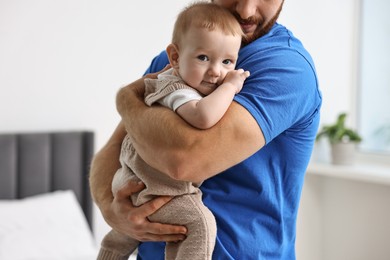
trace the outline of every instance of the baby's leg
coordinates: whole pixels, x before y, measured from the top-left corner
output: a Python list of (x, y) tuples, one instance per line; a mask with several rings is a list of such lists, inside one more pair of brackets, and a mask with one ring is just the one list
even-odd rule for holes
[(116, 230), (111, 230), (104, 238), (102, 241), (100, 250), (98, 255), (97, 260), (104, 260), (108, 259), (117, 260), (127, 260), (131, 254), (138, 246), (139, 242), (127, 236), (115, 231)]
[(205, 206), (201, 200), (201, 191), (200, 193), (178, 196), (176, 197), (154, 214), (148, 218), (153, 222), (157, 222), (181, 225), (187, 226), (187, 238), (183, 241), (175, 243), (167, 243), (165, 259), (170, 260), (174, 259), (177, 260), (211, 260), (216, 238), (216, 224), (215, 219), (210, 210)]

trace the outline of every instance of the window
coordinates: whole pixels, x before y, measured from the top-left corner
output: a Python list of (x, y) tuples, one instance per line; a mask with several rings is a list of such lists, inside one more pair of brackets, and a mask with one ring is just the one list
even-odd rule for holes
[(381, 154), (390, 155), (390, 44), (390, 17), (388, 13), (390, 9), (390, 0), (361, 0), (361, 31), (359, 73), (358, 118), (358, 125), (359, 131), (363, 137), (363, 141), (360, 146), (361, 152), (379, 153)]

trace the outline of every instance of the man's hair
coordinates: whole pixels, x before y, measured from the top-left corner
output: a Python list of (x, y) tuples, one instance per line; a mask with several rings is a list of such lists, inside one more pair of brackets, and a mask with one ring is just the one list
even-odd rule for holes
[(208, 2), (196, 2), (186, 7), (178, 16), (174, 26), (173, 34), (172, 39), (172, 43), (180, 46), (181, 39), (190, 28), (194, 26), (198, 28), (203, 28), (207, 29), (211, 31), (216, 30), (221, 30), (224, 34), (245, 37), (245, 35), (242, 30), (241, 27), (235, 17), (231, 14), (229, 10), (216, 4)]

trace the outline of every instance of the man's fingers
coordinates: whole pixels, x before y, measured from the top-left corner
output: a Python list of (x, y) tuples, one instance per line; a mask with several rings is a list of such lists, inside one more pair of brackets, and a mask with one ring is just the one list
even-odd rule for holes
[[(149, 222), (148, 227), (146, 231), (150, 237), (147, 239), (154, 239), (159, 238), (156, 240), (163, 241), (176, 241), (185, 239), (185, 234), (188, 232), (185, 226), (174, 225)], [(142, 214), (140, 211), (139, 213), (147, 217), (153, 214), (172, 199), (172, 197), (162, 196), (145, 203), (141, 208), (137, 208), (141, 211), (142, 207)]]
[(150, 223), (148, 227), (148, 231), (145, 235), (144, 242), (145, 240), (152, 241), (161, 241), (172, 242), (184, 240), (186, 238), (186, 234), (187, 230), (184, 226), (179, 226), (166, 224), (156, 223)]
[(151, 223), (149, 226), (149, 233), (151, 233), (157, 235), (185, 235), (187, 232), (186, 228), (183, 226), (174, 225), (157, 223)]
[(134, 182), (130, 181), (119, 190), (118, 190), (115, 196), (116, 203), (122, 205), (120, 211), (123, 212), (128, 209), (132, 209), (126, 213), (126, 220), (132, 228), (131, 234), (138, 240), (143, 241), (159, 241), (174, 242), (184, 240), (186, 237), (187, 230), (185, 226), (181, 226), (149, 222), (148, 217), (153, 214), (171, 200), (173, 197), (166, 196), (158, 197), (138, 207), (133, 207), (130, 198), (132, 194), (139, 192), (145, 188), (144, 184), (140, 182)]
[(161, 235), (151, 234), (147, 234), (144, 239), (141, 240), (144, 241), (154, 241), (171, 242), (176, 242), (181, 241), (187, 238), (185, 237), (187, 236), (179, 234), (167, 235)]
[(145, 185), (141, 182), (129, 181), (122, 187), (117, 191), (116, 197), (119, 199), (128, 199), (131, 195), (136, 193), (139, 192), (145, 188)]
[[(163, 206), (167, 203), (172, 199), (172, 197), (166, 196), (161, 196), (147, 202), (142, 206), (142, 214), (147, 217), (148, 216), (152, 215), (154, 213)], [(141, 212), (141, 207), (140, 210)]]

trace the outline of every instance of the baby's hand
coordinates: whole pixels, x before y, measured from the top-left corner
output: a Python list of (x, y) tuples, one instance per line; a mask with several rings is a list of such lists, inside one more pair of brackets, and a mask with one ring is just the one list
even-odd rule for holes
[(236, 93), (236, 94), (240, 92), (243, 86), (243, 84), (246, 78), (247, 78), (250, 76), (250, 72), (249, 71), (245, 71), (242, 69), (237, 69), (239, 70), (235, 70), (228, 72), (225, 78), (224, 83), (229, 83), (233, 85), (237, 88)]

